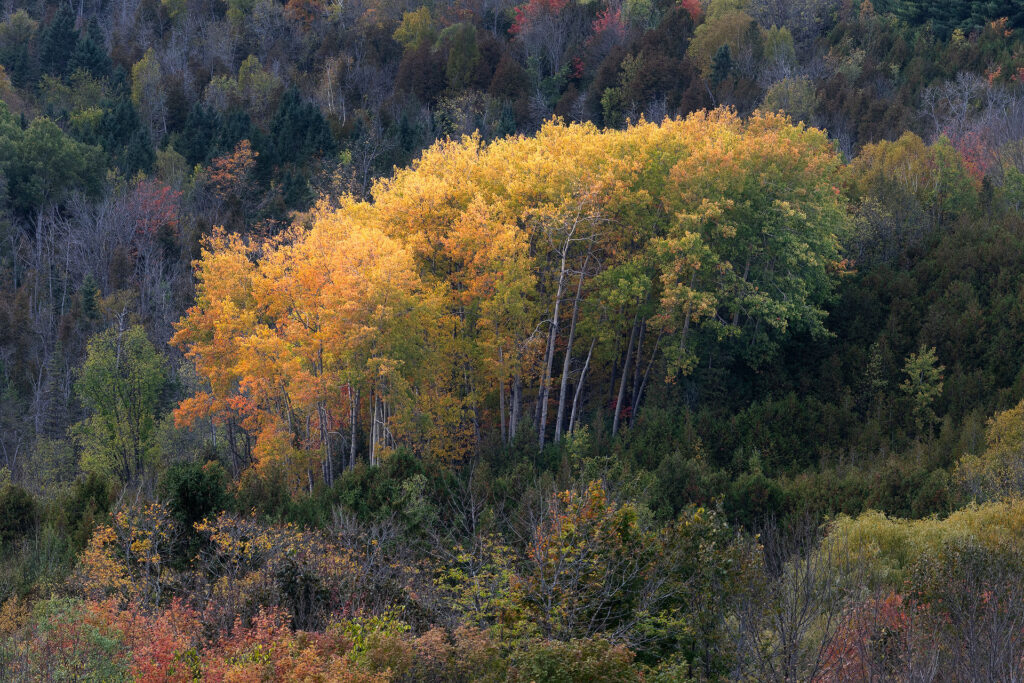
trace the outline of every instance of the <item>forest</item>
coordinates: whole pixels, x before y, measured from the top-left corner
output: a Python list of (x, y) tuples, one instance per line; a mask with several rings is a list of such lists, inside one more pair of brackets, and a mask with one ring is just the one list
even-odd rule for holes
[(495, 681), (567, 683), (693, 681), (1004, 681), (1024, 676), (1024, 0), (77, 0), (4, 0), (0, 6), (0, 681)]

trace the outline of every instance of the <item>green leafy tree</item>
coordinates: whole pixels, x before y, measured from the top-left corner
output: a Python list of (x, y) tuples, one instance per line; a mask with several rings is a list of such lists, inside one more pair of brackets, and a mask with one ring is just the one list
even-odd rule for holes
[(817, 103), (813, 82), (807, 78), (791, 78), (787, 77), (775, 83), (768, 89), (761, 107), (764, 111), (774, 112), (783, 111), (796, 121), (807, 121), (811, 118)]
[(90, 415), (74, 427), (74, 435), (82, 449), (81, 466), (84, 471), (115, 475), (126, 483), (139, 473), (152, 449), (156, 430), (156, 414), (165, 380), (162, 358), (148, 339), (142, 327), (135, 325), (126, 329), (113, 328), (98, 334), (89, 341), (86, 360), (79, 373), (75, 386), (78, 396)]
[(14, 208), (27, 216), (36, 216), (37, 231), (41, 230), (42, 216), (46, 209), (61, 202), (70, 193), (76, 190), (94, 194), (100, 188), (103, 166), (99, 149), (76, 141), (64, 134), (54, 122), (45, 117), (35, 118), (24, 131), (4, 103), (0, 101), (0, 171), (7, 179), (9, 196)]
[(470, 85), (481, 57), (477, 44), (475, 27), (468, 23), (460, 23), (449, 27), (442, 31), (438, 40), (438, 46), (446, 45), (448, 50), (448, 57), (446, 67), (446, 78), (449, 88), (454, 91), (462, 90)]
[(425, 5), (413, 11), (405, 12), (401, 22), (392, 37), (408, 50), (416, 49), (424, 45), (432, 44), (436, 38), (437, 34), (436, 23), (431, 15), (430, 8)]
[(1012, 408), (995, 414), (988, 422), (985, 436), (986, 448), (980, 455), (966, 454), (959, 461), (954, 471), (954, 478), (968, 497), (980, 502), (992, 500), (1018, 500), (1024, 497), (1024, 400)]
[(153, 50), (151, 49), (131, 68), (131, 98), (132, 102), (149, 128), (152, 137), (159, 139), (167, 132), (167, 98), (163, 83), (163, 76), (159, 62)]
[(32, 19), (24, 9), (20, 9), (8, 17), (0, 26), (0, 63), (9, 75), (12, 85), (19, 88), (29, 86), (38, 76), (36, 69), (37, 65), (30, 47), (38, 34), (38, 22)]
[(904, 373), (907, 378), (899, 387), (911, 399), (913, 416), (919, 434), (931, 429), (938, 420), (933, 408), (934, 401), (942, 393), (944, 366), (938, 364), (935, 347), (927, 348), (922, 345), (919, 353), (911, 353), (904, 366)]

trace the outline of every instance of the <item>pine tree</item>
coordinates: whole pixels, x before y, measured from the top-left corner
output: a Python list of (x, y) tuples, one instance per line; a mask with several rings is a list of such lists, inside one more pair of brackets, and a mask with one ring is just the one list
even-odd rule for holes
[(143, 125), (135, 109), (129, 100), (121, 99), (110, 109), (104, 112), (100, 125), (101, 145), (121, 172), (129, 176), (140, 170), (149, 171), (155, 159), (152, 142), (148, 131)]
[(220, 118), (216, 111), (197, 102), (192, 108), (174, 145), (176, 150), (185, 157), (190, 167), (208, 160), (215, 150), (213, 145), (216, 133), (220, 126)]
[(313, 104), (303, 101), (298, 91), (293, 88), (285, 93), (271, 124), (270, 133), (271, 158), (264, 161), (272, 165), (280, 165), (286, 163), (300, 163), (314, 156), (331, 153), (336, 149), (330, 130), (318, 108)]
[(79, 69), (84, 69), (98, 78), (103, 78), (110, 75), (112, 63), (105, 49), (102, 35), (94, 19), (90, 24), (87, 32), (77, 43), (68, 63), (68, 72), (72, 73)]
[(68, 69), (69, 63), (78, 43), (78, 34), (75, 28), (75, 18), (71, 9), (66, 5), (62, 5), (51, 22), (43, 31), (40, 43), (40, 60), (43, 72), (61, 77), (65, 76), (69, 73)]
[(723, 81), (728, 78), (733, 68), (733, 63), (729, 46), (724, 43), (717, 51), (713, 59), (712, 65), (711, 80), (713, 86), (717, 86)]

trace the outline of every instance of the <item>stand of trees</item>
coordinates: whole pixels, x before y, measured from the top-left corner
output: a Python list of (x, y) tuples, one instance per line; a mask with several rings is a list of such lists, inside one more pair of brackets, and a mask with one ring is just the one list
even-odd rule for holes
[(105, 3), (11, 3), (0, 14), (0, 680), (662, 681), (695, 680), (1012, 680), (1021, 676), (1024, 341), (1024, 59), (1021, 9), (1012, 2), (669, 0), (406, 3), (251, 0), (121, 0)]

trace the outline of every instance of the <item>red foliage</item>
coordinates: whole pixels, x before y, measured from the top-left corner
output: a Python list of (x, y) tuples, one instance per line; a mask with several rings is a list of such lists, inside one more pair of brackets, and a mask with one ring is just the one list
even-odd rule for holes
[(988, 146), (981, 131), (968, 131), (968, 132), (951, 140), (954, 147), (961, 156), (965, 169), (975, 183), (980, 183), (986, 174), (992, 170), (992, 157), (988, 152)]
[(162, 228), (168, 228), (173, 231), (177, 230), (178, 220), (178, 209), (181, 192), (172, 190), (169, 186), (156, 180), (143, 180), (136, 185), (129, 201), (129, 210), (133, 213), (137, 233), (155, 236)]
[(610, 8), (600, 11), (592, 26), (595, 35), (599, 35), (609, 31), (619, 37), (623, 36), (626, 28), (622, 18), (621, 8), (616, 8), (613, 12)]
[(509, 32), (513, 36), (518, 35), (527, 29), (533, 23), (546, 16), (559, 15), (568, 4), (568, 0), (528, 0), (528, 2), (514, 8), (515, 18)]
[(576, 80), (582, 79), (584, 72), (584, 61), (578, 57), (574, 57), (571, 61), (570, 66), (570, 78)]
[(703, 9), (699, 0), (680, 0), (680, 6), (689, 13), (695, 26), (700, 20), (703, 13)]
[(894, 662), (905, 643), (909, 627), (909, 619), (902, 596), (892, 593), (883, 598), (870, 600), (852, 610), (840, 626), (834, 639), (825, 652), (823, 669), (815, 681), (873, 680), (874, 663), (878, 661)]
[(169, 607), (151, 616), (135, 609), (119, 610), (113, 601), (91, 605), (92, 610), (121, 632), (132, 655), (130, 670), (136, 680), (164, 682), (168, 683), (192, 681), (198, 661), (194, 656), (200, 630), (198, 614), (175, 597)]

